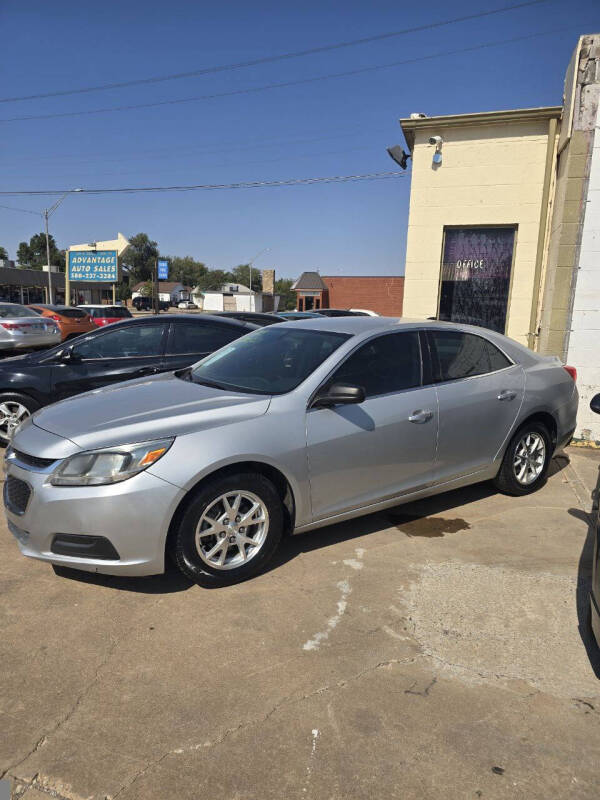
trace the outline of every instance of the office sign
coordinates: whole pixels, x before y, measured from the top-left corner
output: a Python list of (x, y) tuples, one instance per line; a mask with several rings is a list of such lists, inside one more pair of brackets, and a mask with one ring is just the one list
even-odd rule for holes
[(446, 228), (444, 232), (444, 248), (442, 262), (439, 319), (481, 326), (501, 333), (505, 332), (515, 237), (515, 227), (474, 227), (470, 228)]
[(118, 255), (116, 250), (92, 251), (86, 251), (68, 250), (68, 276), (70, 281), (81, 281), (118, 283)]
[(169, 267), (168, 260), (164, 259), (158, 259), (158, 280), (168, 280), (168, 275)]

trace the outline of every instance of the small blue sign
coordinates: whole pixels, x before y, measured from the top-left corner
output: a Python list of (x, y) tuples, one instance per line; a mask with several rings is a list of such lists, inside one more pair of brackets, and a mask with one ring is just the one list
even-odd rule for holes
[(82, 281), (107, 282), (114, 283), (118, 282), (118, 256), (117, 251), (74, 251), (68, 250), (68, 273), (70, 281)]
[(169, 267), (168, 260), (162, 259), (158, 259), (158, 280), (168, 280), (168, 273)]

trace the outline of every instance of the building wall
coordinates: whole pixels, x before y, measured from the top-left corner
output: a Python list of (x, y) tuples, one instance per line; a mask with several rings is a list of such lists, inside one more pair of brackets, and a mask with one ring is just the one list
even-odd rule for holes
[(323, 306), (333, 308), (362, 308), (371, 310), (383, 316), (401, 316), (403, 312), (404, 277), (398, 276), (321, 276), (327, 287), (327, 303)]
[[(416, 129), (412, 158), (412, 176), (404, 291), (404, 314), (408, 317), (428, 317), (437, 315), (438, 295), (444, 226), (499, 225), (517, 225), (517, 230), (507, 322), (507, 335), (524, 344), (528, 342), (539, 226), (540, 222), (548, 131), (548, 119), (450, 126), (435, 132), (434, 125)], [(432, 165), (434, 148), (428, 144), (428, 138), (439, 133), (443, 138), (441, 166)]]
[[(590, 155), (590, 165), (586, 201), (583, 205), (583, 226), (578, 261), (578, 268), (575, 272), (575, 285), (573, 297), (566, 361), (578, 369), (578, 385), (580, 400), (576, 437), (583, 440), (592, 440), (600, 444), (600, 416), (592, 412), (589, 406), (591, 398), (600, 391), (600, 136), (596, 133)], [(597, 111), (596, 131), (600, 120), (600, 115)]]

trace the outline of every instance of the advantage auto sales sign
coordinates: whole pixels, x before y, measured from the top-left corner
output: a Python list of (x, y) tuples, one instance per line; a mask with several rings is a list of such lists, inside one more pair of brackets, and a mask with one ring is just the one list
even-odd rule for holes
[(68, 272), (69, 280), (73, 281), (108, 282), (113, 283), (118, 282), (118, 254), (116, 250), (94, 251), (86, 251), (68, 250)]

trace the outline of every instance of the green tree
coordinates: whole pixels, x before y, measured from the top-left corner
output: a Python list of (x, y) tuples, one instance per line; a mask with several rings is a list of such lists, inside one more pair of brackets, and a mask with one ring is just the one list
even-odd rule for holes
[[(17, 263), (36, 269), (41, 270), (47, 262), (46, 240), (45, 233), (41, 232), (32, 236), (28, 245), (25, 241), (20, 243), (17, 252)], [(49, 237), (50, 261), (52, 265), (58, 265), (63, 271), (65, 267), (65, 252), (58, 249), (54, 238), (51, 234)]]
[(4, 247), (0, 246), (0, 259), (7, 260), (8, 260), (8, 253), (6, 249)]
[(209, 270), (202, 276), (200, 278), (196, 284), (200, 290), (220, 289), (223, 284), (229, 281), (234, 281), (232, 273), (222, 270), (217, 269), (213, 270)]
[(283, 311), (290, 310), (294, 310), (296, 307), (296, 292), (291, 288), (294, 282), (292, 279), (282, 278), (275, 281), (275, 294), (280, 295), (279, 310)]
[(250, 287), (250, 265), (246, 264), (235, 266), (235, 268), (231, 271), (232, 278), (234, 282), (241, 284), (245, 286), (249, 286), (253, 291), (262, 291), (262, 276), (260, 270), (253, 267), (251, 273), (252, 286)]
[(205, 264), (196, 260), (190, 256), (179, 257), (179, 256), (168, 257), (169, 263), (169, 279), (172, 281), (178, 281), (185, 285), (193, 288), (199, 284), (203, 277), (207, 275), (209, 271)]
[(146, 233), (139, 233), (129, 239), (130, 245), (126, 251), (122, 259), (123, 266), (135, 280), (129, 282), (133, 285), (140, 281), (146, 281), (151, 279), (159, 253), (157, 242), (150, 239)]

